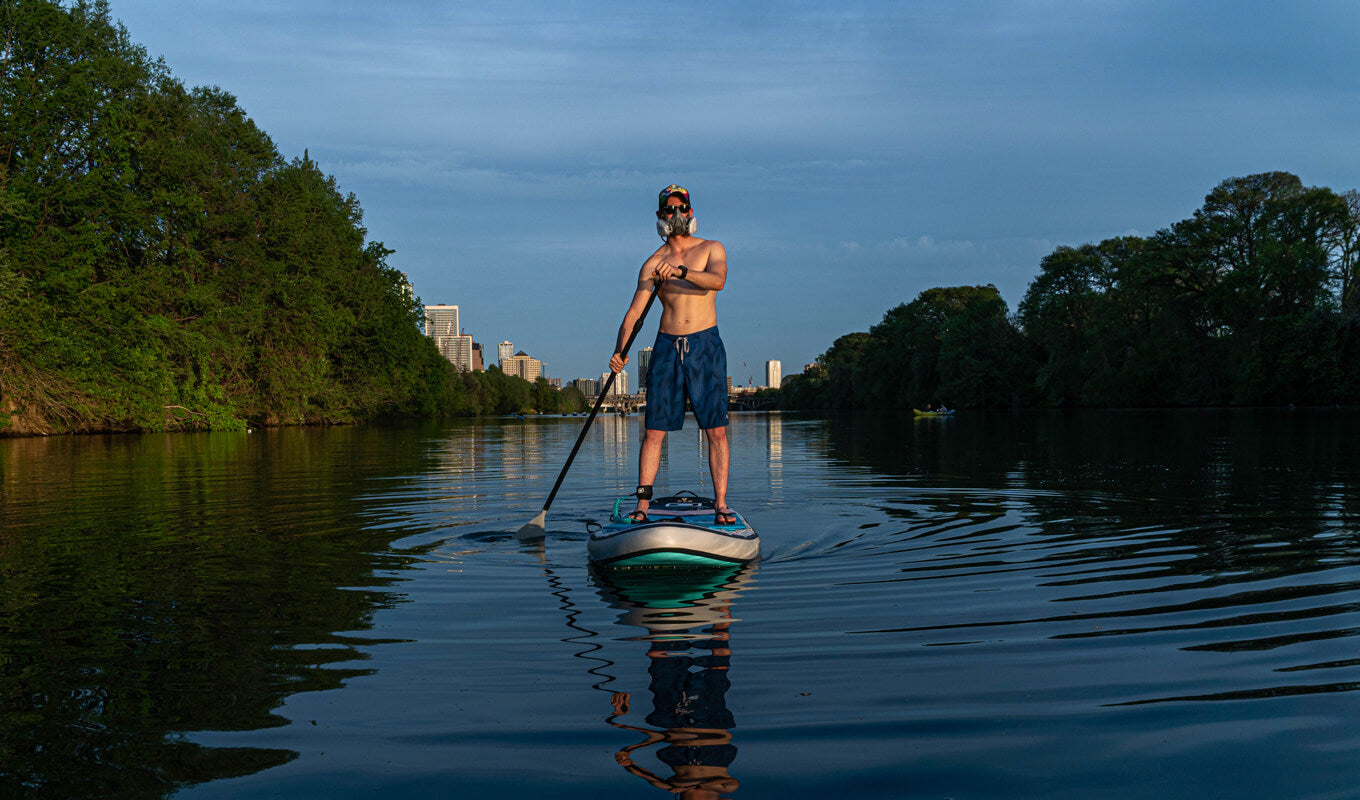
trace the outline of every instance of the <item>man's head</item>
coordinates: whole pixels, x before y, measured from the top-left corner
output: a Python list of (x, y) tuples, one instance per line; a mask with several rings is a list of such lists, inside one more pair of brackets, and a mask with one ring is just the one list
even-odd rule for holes
[(659, 192), (658, 201), (658, 208), (665, 208), (672, 197), (677, 197), (683, 205), (690, 205), (690, 200), (689, 193), (685, 188), (675, 184), (671, 184)]
[(673, 184), (660, 191), (658, 198), (657, 225), (658, 234), (663, 237), (692, 235), (697, 229), (697, 224), (693, 214), (688, 191), (683, 187)]

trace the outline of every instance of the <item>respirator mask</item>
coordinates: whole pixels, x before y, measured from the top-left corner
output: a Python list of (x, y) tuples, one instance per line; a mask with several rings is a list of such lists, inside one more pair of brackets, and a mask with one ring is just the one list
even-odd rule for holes
[[(687, 216), (677, 211), (672, 212), (669, 216), (659, 216), (656, 223), (658, 235), (665, 238), (675, 235), (693, 235), (697, 229), (697, 220), (692, 216)], [(675, 210), (681, 207), (667, 207)]]

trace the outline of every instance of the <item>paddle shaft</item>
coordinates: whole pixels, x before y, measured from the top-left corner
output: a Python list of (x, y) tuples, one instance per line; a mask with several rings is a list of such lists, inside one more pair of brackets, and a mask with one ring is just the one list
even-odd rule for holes
[[(576, 456), (589, 429), (614, 383), (617, 373), (611, 371), (609, 376), (598, 397), (557, 479), (542, 508), (542, 512), (546, 512), (552, 504), (559, 489)], [(642, 327), (646, 317), (658, 293), (661, 282), (658, 278), (644, 308), (620, 352), (626, 356)]]

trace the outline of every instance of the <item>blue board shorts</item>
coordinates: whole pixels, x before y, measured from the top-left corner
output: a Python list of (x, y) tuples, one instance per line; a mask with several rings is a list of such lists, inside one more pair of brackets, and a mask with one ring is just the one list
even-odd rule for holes
[(695, 333), (679, 336), (659, 332), (654, 345), (647, 380), (647, 401), (645, 423), (647, 429), (671, 431), (682, 429), (687, 396), (701, 429), (724, 427), (728, 422), (727, 366), (725, 349), (716, 326)]

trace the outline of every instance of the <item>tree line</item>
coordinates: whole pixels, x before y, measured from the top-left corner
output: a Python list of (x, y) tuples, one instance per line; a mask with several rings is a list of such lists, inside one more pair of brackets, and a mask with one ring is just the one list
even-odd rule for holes
[(345, 423), (393, 415), (439, 415), (578, 410), (578, 399), (494, 370), (474, 375), (458, 374), (421, 332), (423, 306), (387, 259), (393, 252), (366, 237), (360, 204), (307, 156), (287, 160), (226, 92), (216, 87), (186, 88), (160, 60), (152, 60), (111, 17), (105, 0), (0, 0), (0, 431), (23, 433), (101, 430), (243, 429), (247, 424)]
[(1060, 246), (1046, 257), (1013, 316), (994, 285), (933, 288), (890, 310), (871, 330), (843, 335), (802, 374), (785, 379), (778, 398), (785, 409), (920, 408), (938, 402), (954, 407), (1057, 406), (1122, 407), (1351, 404), (1360, 400), (1360, 193), (1305, 186), (1295, 174), (1274, 172), (1227, 179), (1214, 188), (1194, 215), (1146, 237), (1124, 236), (1078, 247)]

